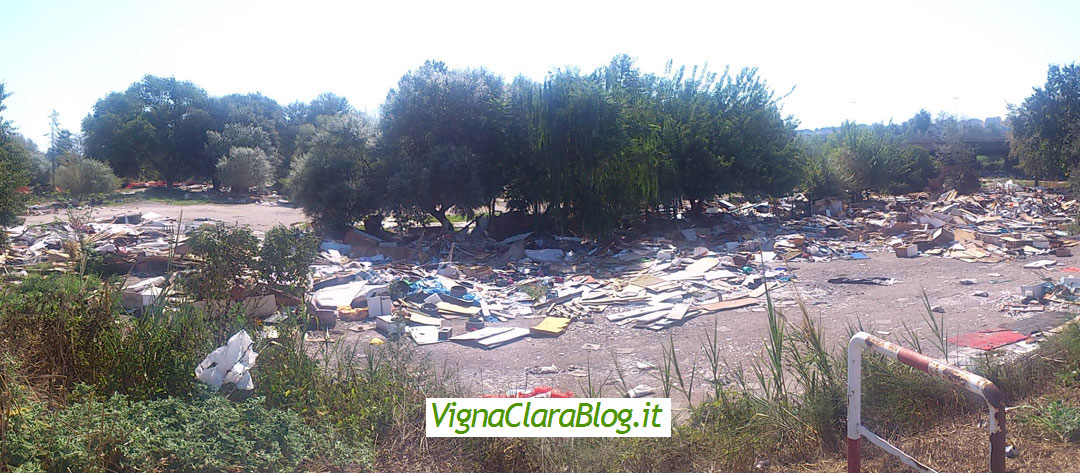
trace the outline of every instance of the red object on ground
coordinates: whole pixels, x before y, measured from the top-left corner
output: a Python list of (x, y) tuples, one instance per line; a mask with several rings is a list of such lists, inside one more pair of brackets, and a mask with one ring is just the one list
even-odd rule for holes
[(1026, 339), (1027, 336), (1018, 332), (1010, 330), (984, 330), (964, 334), (948, 339), (948, 342), (958, 345), (970, 347), (986, 351), (990, 351), (998, 348), (1007, 345)]
[(1080, 272), (1080, 267), (1067, 267), (1062, 269), (1063, 272), (1072, 273), (1076, 272)]

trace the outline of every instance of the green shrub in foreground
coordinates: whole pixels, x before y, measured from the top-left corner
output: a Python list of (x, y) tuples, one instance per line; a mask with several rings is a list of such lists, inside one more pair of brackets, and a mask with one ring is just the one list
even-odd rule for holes
[(260, 397), (236, 404), (220, 396), (212, 396), (207, 399), (187, 401), (172, 397), (153, 401), (131, 401), (120, 394), (102, 401), (87, 397), (52, 413), (40, 402), (23, 408), (11, 419), (6, 466), (16, 471), (66, 472), (71, 471), (165, 471), (188, 472), (235, 471), (301, 471), (311, 465), (370, 465), (373, 453), (370, 445), (346, 444), (337, 441), (334, 429), (308, 426), (296, 412), (265, 407)]

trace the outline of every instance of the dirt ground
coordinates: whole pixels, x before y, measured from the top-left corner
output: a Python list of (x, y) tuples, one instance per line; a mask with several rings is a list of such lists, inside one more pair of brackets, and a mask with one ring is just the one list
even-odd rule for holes
[[(818, 319), (832, 345), (840, 351), (849, 327), (860, 323), (882, 337), (893, 339), (901, 334), (904, 322), (924, 335), (928, 333), (922, 296), (924, 289), (932, 304), (941, 306), (949, 335), (1001, 327), (1026, 332), (1054, 327), (1074, 315), (1055, 311), (1015, 316), (999, 310), (1000, 303), (1018, 294), (1020, 285), (1062, 276), (1061, 268), (1080, 265), (1080, 256), (1057, 258), (1058, 264), (1047, 270), (1026, 269), (1021, 266), (1032, 259), (983, 264), (930, 256), (907, 259), (898, 258), (891, 252), (868, 252), (871, 259), (792, 263), (788, 268), (796, 278), (772, 293), (776, 304), (792, 323), (802, 318), (797, 305), (796, 288), (813, 317)], [(661, 392), (656, 369), (638, 369), (639, 362), (661, 367), (663, 347), (672, 341), (683, 369), (698, 365), (694, 398), (710, 389), (701, 342), (716, 328), (725, 358), (732, 367), (759, 359), (768, 325), (764, 304), (752, 307), (703, 315), (661, 332), (618, 325), (597, 314), (593, 323), (573, 322), (562, 336), (554, 338), (528, 337), (490, 351), (447, 342), (417, 348), (438, 364), (457, 368), (465, 387), (475, 394), (494, 393), (543, 385), (581, 393), (588, 380), (581, 373), (592, 371), (594, 383), (608, 379), (605, 395), (617, 395), (616, 358), (629, 386), (646, 385)], [(95, 209), (95, 218), (150, 211), (185, 220), (211, 218), (264, 231), (278, 224), (290, 224), (306, 220), (300, 209), (276, 205), (244, 204), (209, 204), (179, 205), (144, 201)], [(825, 282), (832, 277), (895, 277), (892, 286), (833, 284)], [(336, 332), (347, 343), (367, 343), (378, 334), (372, 331), (357, 333), (347, 329), (357, 323), (339, 322)], [(526, 327), (538, 324), (540, 317), (521, 317), (496, 325)], [(65, 218), (62, 213), (26, 217), (29, 224)], [(464, 332), (465, 320), (444, 321), (456, 334)], [(960, 285), (959, 279), (976, 279), (975, 285)], [(990, 297), (974, 296), (977, 291), (986, 291)], [(630, 310), (613, 306), (609, 311)], [(685, 402), (673, 395), (677, 404)], [(731, 381), (730, 372), (722, 378)], [(772, 262), (772, 268), (784, 265)]]
[[(231, 224), (246, 225), (257, 231), (265, 231), (279, 224), (289, 225), (297, 222), (306, 221), (301, 209), (282, 205), (244, 204), (201, 204), (179, 205), (150, 201), (136, 201), (120, 205), (94, 208), (94, 219), (120, 215), (153, 212), (168, 217), (191, 221), (202, 218), (216, 219)], [(67, 220), (67, 214), (61, 212), (26, 217), (26, 224), (51, 223), (54, 219)]]
[[(889, 340), (902, 334), (904, 322), (924, 335), (930, 334), (922, 294), (925, 289), (932, 305), (940, 305), (949, 335), (1002, 327), (1024, 332), (1055, 327), (1073, 315), (1051, 310), (1037, 315), (1013, 316), (999, 310), (1001, 302), (1019, 293), (1019, 286), (1050, 278), (1059, 279), (1063, 267), (1080, 265), (1080, 257), (1057, 258), (1058, 265), (1048, 270), (1023, 269), (1024, 260), (989, 264), (971, 263), (938, 257), (898, 258), (891, 252), (870, 253), (870, 259), (791, 264), (797, 282), (787, 284), (773, 293), (776, 304), (794, 324), (802, 318), (796, 302), (796, 287), (813, 317), (818, 319), (833, 347), (840, 351), (847, 336), (849, 325), (861, 324)], [(752, 362), (762, 354), (762, 341), (768, 330), (767, 313), (763, 304), (757, 307), (707, 314), (661, 332), (620, 326), (599, 315), (592, 324), (573, 322), (564, 334), (556, 338), (528, 338), (490, 350), (446, 342), (418, 348), (435, 362), (457, 368), (467, 388), (477, 394), (494, 393), (543, 385), (581, 393), (586, 382), (581, 369), (590, 367), (595, 382), (610, 379), (604, 395), (617, 395), (615, 358), (622, 369), (628, 386), (645, 384), (661, 392), (656, 369), (638, 369), (638, 361), (661, 367), (663, 346), (672, 341), (685, 374), (697, 362), (698, 372), (694, 398), (711, 389), (704, 373), (706, 362), (701, 346), (715, 326), (723, 345), (723, 354), (731, 365)], [(896, 283), (890, 286), (838, 284), (825, 282), (832, 277), (895, 277)], [(343, 330), (346, 343), (365, 343), (378, 334)], [(501, 325), (526, 327), (537, 324), (539, 318), (518, 318)], [(458, 334), (463, 332), (465, 320), (445, 321)], [(538, 368), (554, 365), (554, 373), (538, 374)], [(960, 285), (959, 279), (977, 279), (975, 285)], [(972, 295), (985, 290), (989, 298)], [(673, 394), (675, 404), (686, 402)], [(348, 328), (351, 323), (339, 323), (338, 328)], [(924, 350), (931, 343), (923, 341)], [(599, 345), (599, 350), (586, 344)]]

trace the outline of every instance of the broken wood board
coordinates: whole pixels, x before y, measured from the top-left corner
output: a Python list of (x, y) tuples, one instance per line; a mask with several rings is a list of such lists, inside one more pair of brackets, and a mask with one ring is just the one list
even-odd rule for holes
[(711, 257), (703, 258), (693, 263), (686, 267), (685, 271), (689, 273), (703, 275), (711, 269), (719, 264), (719, 258)]
[(530, 329), (533, 334), (547, 336), (558, 336), (565, 332), (566, 329), (570, 322), (570, 319), (561, 317), (545, 317), (542, 321)]
[(408, 315), (408, 321), (415, 324), (440, 327), (442, 324), (442, 320), (438, 318), (433, 317), (414, 311), (406, 311)]
[(446, 302), (438, 302), (436, 305), (440, 314), (446, 314), (454, 316), (473, 316), (479, 314), (482, 308), (476, 306), (468, 307)]
[(499, 334), (478, 340), (476, 343), (485, 348), (490, 349), (498, 347), (514, 341), (529, 335), (531, 330), (524, 328), (516, 327)]
[(633, 320), (634, 326), (645, 326), (650, 325), (657, 321), (662, 319), (665, 317), (666, 313), (662, 311), (657, 311), (652, 313), (641, 316)]
[(763, 283), (754, 289), (749, 292), (748, 297), (755, 298), (760, 297), (766, 293), (766, 286), (770, 292), (781, 286), (778, 282), (767, 286), (767, 283)]
[(655, 276), (648, 274), (644, 274), (637, 277), (630, 281), (629, 280), (629, 284), (645, 288), (655, 285), (660, 285), (668, 282)]
[(451, 337), (450, 340), (457, 342), (471, 342), (503, 333), (512, 329), (512, 327), (488, 327)]
[(686, 314), (689, 308), (688, 304), (676, 304), (665, 316), (666, 319), (673, 320), (682, 320)]
[(423, 326), (407, 327), (406, 331), (413, 340), (419, 345), (426, 345), (440, 342), (439, 341), (439, 327), (427, 325)]
[(721, 311), (735, 309), (757, 304), (758, 300), (748, 297), (722, 301), (701, 306), (701, 309), (707, 312)]
[(674, 291), (655, 295), (650, 297), (650, 304), (657, 304), (675, 298), (682, 298), (687, 292), (679, 290), (681, 291)]
[(609, 321), (617, 321), (630, 318), (635, 317), (654, 312), (669, 309), (674, 306), (672, 304), (662, 303), (661, 304), (651, 305), (643, 308), (631, 310), (626, 312), (609, 314), (606, 316)]

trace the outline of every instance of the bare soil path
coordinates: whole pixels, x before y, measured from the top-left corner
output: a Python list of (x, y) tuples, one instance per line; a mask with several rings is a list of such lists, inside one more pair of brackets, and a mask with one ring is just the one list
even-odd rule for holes
[[(168, 217), (175, 218), (183, 217), (186, 222), (199, 218), (210, 218), (233, 224), (246, 225), (257, 231), (266, 231), (278, 224), (287, 225), (307, 220), (301, 209), (283, 205), (245, 204), (217, 204), (207, 203), (180, 205), (150, 201), (136, 201), (120, 205), (94, 208), (94, 218), (102, 218), (122, 215), (152, 212)], [(62, 212), (52, 214), (26, 216), (26, 223), (31, 224), (51, 222), (55, 219), (66, 220), (66, 214)]]

